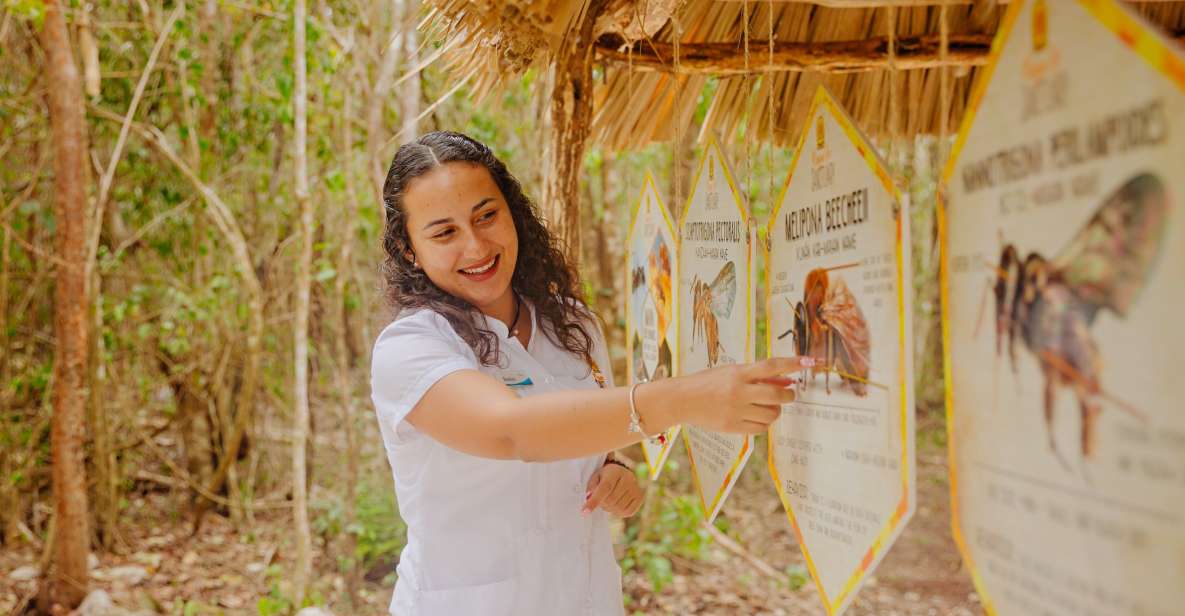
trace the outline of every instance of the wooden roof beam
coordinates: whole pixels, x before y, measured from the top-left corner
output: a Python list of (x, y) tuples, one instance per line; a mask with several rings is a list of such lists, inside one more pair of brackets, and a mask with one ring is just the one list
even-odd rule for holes
[[(781, 4), (812, 4), (828, 8), (883, 8), (891, 6), (898, 7), (913, 7), (946, 5), (961, 5), (972, 4), (980, 0), (715, 0), (719, 2), (740, 3), (747, 1), (754, 5), (766, 3), (770, 1)], [(1181, 0), (1126, 0), (1130, 4), (1178, 2)], [(1010, 0), (995, 0), (997, 4), (1005, 5), (1010, 3)]]
[[(886, 36), (864, 40), (817, 42), (791, 42), (775, 41), (771, 63), (767, 40), (751, 40), (749, 44), (749, 73), (779, 72), (805, 72), (846, 73), (888, 69), (888, 41)], [(955, 66), (969, 67), (986, 64), (993, 36), (984, 34), (950, 35), (946, 61), (939, 58), (940, 36), (934, 35), (898, 37), (895, 68), (902, 70)], [(678, 73), (726, 75), (745, 74), (745, 53), (737, 42), (681, 43)], [(625, 64), (631, 62), (635, 71), (675, 73), (673, 43), (641, 41), (634, 44), (632, 52), (625, 46), (618, 46), (603, 37), (596, 47), (597, 57), (603, 61)]]
[[(944, 4), (944, 0), (772, 0), (776, 3), (783, 4), (812, 4), (829, 8), (882, 8), (890, 6), (900, 7), (929, 6)], [(771, 1), (770, 0), (716, 0), (722, 2), (741, 3), (747, 1), (753, 4), (762, 4)], [(946, 0), (945, 3), (949, 5), (970, 4), (976, 0)], [(1009, 0), (997, 0), (997, 4), (1006, 4)]]

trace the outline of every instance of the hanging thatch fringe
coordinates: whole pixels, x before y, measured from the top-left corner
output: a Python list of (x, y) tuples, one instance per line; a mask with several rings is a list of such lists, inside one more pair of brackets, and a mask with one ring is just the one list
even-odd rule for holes
[[(591, 138), (612, 148), (627, 148), (674, 138), (676, 125), (687, 122), (708, 79), (720, 80), (702, 130), (728, 134), (750, 113), (753, 136), (783, 145), (793, 144), (816, 86), (826, 83), (865, 131), (875, 137), (887, 136), (890, 116), (884, 102), (889, 88), (885, 6), (893, 5), (896, 16), (894, 63), (900, 74), (896, 87), (899, 101), (908, 101), (896, 116), (901, 137), (937, 133), (956, 124), (1006, 7), (996, 1), (942, 0), (779, 0), (749, 3), (748, 27), (768, 39), (748, 42), (764, 56), (770, 37), (775, 41), (773, 61), (750, 61), (750, 70), (766, 75), (761, 80), (743, 78), (745, 2), (709, 0), (611, 0), (594, 31), (596, 57), (606, 74), (596, 87)], [(472, 86), (479, 95), (535, 64), (550, 64), (574, 17), (586, 11), (588, 0), (428, 0), (435, 8), (432, 33), (447, 41), (462, 37), (456, 51), (446, 55), (450, 68), (462, 76), (476, 69)], [(1178, 38), (1185, 29), (1185, 1), (1133, 2), (1134, 9)], [(755, 85), (757, 97), (772, 96), (776, 105), (747, 105)], [(674, 60), (675, 15), (682, 31), (677, 69)], [(633, 63), (632, 97), (627, 86), (627, 59)]]

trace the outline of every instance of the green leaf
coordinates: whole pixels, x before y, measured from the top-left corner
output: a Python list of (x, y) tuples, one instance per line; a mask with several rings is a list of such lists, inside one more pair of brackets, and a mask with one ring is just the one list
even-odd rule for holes
[(661, 592), (662, 588), (668, 583), (673, 580), (673, 573), (670, 560), (664, 557), (656, 557), (648, 560), (646, 573), (652, 584), (656, 593)]
[(293, 90), (293, 78), (288, 72), (278, 72), (275, 77), (275, 81), (276, 87), (282, 98), (285, 102), (291, 98)]
[(287, 613), (290, 608), (289, 602), (283, 599), (278, 599), (270, 596), (266, 596), (259, 599), (257, 605), (257, 609), (260, 616), (274, 616)]
[(787, 583), (790, 591), (796, 591), (800, 589), (810, 581), (810, 575), (806, 568), (801, 565), (792, 565), (787, 568)]
[(333, 278), (336, 276), (336, 270), (331, 267), (326, 267), (322, 269), (315, 275), (314, 280), (317, 282), (324, 282)]
[(36, 29), (40, 30), (44, 17), (45, 8), (43, 0), (5, 0), (4, 5), (12, 11), (17, 17), (29, 20), (33, 22)]
[(338, 193), (345, 191), (345, 178), (341, 171), (335, 169), (326, 175), (325, 180), (326, 187), (332, 192)]

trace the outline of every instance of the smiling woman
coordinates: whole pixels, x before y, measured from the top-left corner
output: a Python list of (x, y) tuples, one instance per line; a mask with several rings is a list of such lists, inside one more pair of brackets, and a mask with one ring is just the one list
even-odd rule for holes
[[(399, 309), (430, 308), (442, 315), (485, 364), (494, 360), (498, 342), (491, 332), (472, 322), (472, 308), (507, 323), (520, 299), (530, 302), (553, 325), (558, 326), (557, 339), (565, 349), (581, 357), (591, 351), (590, 316), (577, 302), (577, 278), (538, 217), (533, 203), (525, 196), (519, 183), (486, 146), (462, 134), (442, 131), (430, 133), (400, 148), (392, 163), (384, 189), (387, 224), (385, 246), (388, 257), (385, 270), (390, 302)], [(520, 240), (524, 255), (519, 264)]]
[(794, 396), (784, 375), (802, 368), (804, 361), (784, 358), (746, 365), (732, 365), (630, 388), (617, 388), (599, 368), (610, 363), (599, 323), (577, 296), (578, 279), (513, 176), (485, 145), (455, 132), (433, 132), (399, 148), (383, 189), (387, 217), (384, 273), (396, 318), (378, 337), (372, 358), (372, 393), (402, 515), (408, 526), (408, 543), (400, 557), (390, 613), (405, 616), (471, 614), (508, 615), (623, 614), (620, 571), (614, 559), (606, 515), (631, 516), (641, 505), (642, 492), (634, 473), (607, 453), (682, 422), (736, 434), (763, 432)]

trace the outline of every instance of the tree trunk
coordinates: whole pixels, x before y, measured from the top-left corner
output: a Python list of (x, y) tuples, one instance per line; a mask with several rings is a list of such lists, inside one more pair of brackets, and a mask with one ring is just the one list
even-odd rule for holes
[[(387, 96), (394, 82), (403, 46), (402, 38), (403, 34), (398, 28), (400, 11), (399, 0), (392, 0), (392, 21), (396, 27), (392, 29), (396, 34), (383, 51), (379, 73), (376, 79), (367, 111), (367, 165), (376, 202), (381, 203), (383, 186), (385, 179), (387, 161), (383, 160), (382, 149), (386, 139), (386, 130), (382, 120), (387, 103)], [(385, 224), (385, 208), (380, 208), (383, 223)], [(413, 138), (405, 135), (400, 142)]]
[[(399, 95), (402, 142), (414, 140), (419, 134), (417, 119), (421, 111), (421, 72), (407, 80), (399, 87)], [(419, 0), (402, 0), (400, 22), (399, 26), (403, 43), (403, 64), (405, 72), (418, 64), (418, 38), (416, 28), (417, 17), (420, 4)]]
[(103, 321), (101, 302), (101, 278), (97, 266), (92, 272), (92, 287), (94, 294), (91, 310), (93, 334), (90, 338), (90, 353), (88, 371), (90, 401), (87, 421), (92, 435), (92, 449), (90, 457), (94, 475), (94, 511), (98, 540), (104, 549), (114, 547), (118, 534), (118, 476), (112, 444), (112, 433), (107, 403), (112, 392), (107, 386), (107, 372), (103, 357), (104, 347), (102, 339)]
[[(10, 357), (10, 341), (8, 331), (9, 277), (11, 233), (8, 222), (9, 214), (8, 208), (3, 208), (0, 212), (0, 417), (9, 417), (9, 401), (8, 392)], [(14, 506), (19, 495), (17, 487), (10, 481), (0, 481), (0, 543), (10, 547), (15, 540), (17, 529), (16, 525), (18, 508)], [(11, 477), (11, 464), (15, 455), (5, 455), (0, 462), (0, 477)]]
[(577, 36), (572, 36), (561, 49), (556, 60), (553, 90), (551, 95), (552, 145), (548, 162), (549, 167), (543, 205), (543, 210), (552, 233), (558, 240), (562, 250), (577, 267), (580, 256), (580, 180), (586, 143), (591, 124), (593, 95), (592, 65), (593, 51), (593, 27), (597, 17), (606, 4), (606, 0), (591, 0)]
[(294, 418), (292, 450), (293, 475), (292, 479), (294, 520), (296, 528), (296, 562), (293, 582), (297, 606), (302, 604), (311, 572), (311, 540), (307, 504), (306, 448), (309, 429), (308, 336), (314, 225), (313, 208), (309, 193), (307, 171), (307, 73), (305, 56), (306, 38), (305, 26), (306, 14), (305, 0), (296, 0), (294, 10), (294, 60), (295, 78), (294, 101), (294, 131), (295, 195), (300, 211), (300, 254), (298, 266), (294, 331)]
[[(580, 209), (581, 218), (580, 225), (582, 229), (591, 230), (596, 234), (596, 229), (601, 213), (597, 203), (594, 199), (593, 189), (591, 181), (580, 182), (580, 193), (582, 202), (587, 206)], [(588, 274), (587, 281), (593, 283), (592, 290), (593, 296), (587, 299), (590, 306), (595, 309), (600, 290), (595, 284), (599, 279), (599, 262), (593, 253), (597, 245), (594, 237), (594, 243), (582, 242), (581, 247), (580, 262), (586, 264), (581, 273)], [(595, 273), (591, 268), (598, 268)]]
[(44, 24), (39, 34), (46, 56), (47, 94), (54, 154), (54, 180), (55, 250), (58, 260), (54, 290), (55, 354), (52, 399), (53, 410), (51, 448), (56, 537), (48, 571), (42, 579), (38, 602), (40, 611), (48, 613), (56, 604), (69, 610), (77, 606), (86, 595), (88, 584), (87, 556), (89, 551), (88, 506), (84, 447), (87, 397), (88, 305), (86, 290), (87, 187), (89, 182), (88, 149), (81, 78), (73, 56), (64, 16), (57, 0), (45, 0)]
[[(202, 110), (200, 117), (200, 133), (207, 141), (212, 160), (220, 159), (222, 152), (218, 146), (220, 142), (216, 135), (216, 120), (220, 105), (230, 102), (222, 100), (218, 84), (222, 46), (218, 42), (223, 39), (218, 22), (218, 0), (205, 0), (200, 9), (197, 33), (206, 35), (206, 39), (200, 49), (203, 65), (199, 84), (203, 95), (208, 102)], [(201, 177), (205, 179), (206, 175), (200, 167), (196, 169)]]
[(615, 156), (607, 150), (603, 152), (600, 173), (601, 195), (601, 215), (595, 227), (596, 259), (598, 267), (599, 307), (598, 312), (606, 323), (605, 336), (611, 350), (617, 343), (617, 336), (621, 329), (618, 325), (619, 319), (618, 309), (620, 304), (616, 287), (619, 277), (621, 258), (624, 253), (616, 254), (611, 250), (611, 245), (616, 245), (611, 237), (616, 226), (610, 193), (610, 184), (609, 179)]
[[(173, 377), (171, 383), (177, 406), (178, 420), (178, 431), (181, 437), (186, 470), (192, 478), (200, 483), (208, 481), (212, 473), (213, 450), (211, 444), (213, 440), (213, 434), (210, 424), (208, 411), (204, 402), (193, 393), (188, 375), (181, 374)], [(199, 496), (198, 492), (191, 487), (187, 489), (187, 509), (192, 510), (196, 504)]]
[(357, 196), (351, 171), (353, 160), (351, 133), (352, 93), (347, 88), (343, 93), (343, 110), (340, 122), (341, 143), (346, 191), (346, 214), (341, 216), (340, 242), (334, 285), (335, 292), (331, 304), (335, 313), (331, 317), (340, 329), (334, 337), (337, 388), (340, 398), (346, 460), (346, 470), (344, 502), (344, 554), (349, 565), (346, 575), (346, 594), (351, 609), (357, 609), (358, 588), (361, 580), (361, 568), (355, 560), (358, 541), (354, 531), (356, 516), (356, 493), (358, 478), (358, 464), (357, 439), (353, 409), (353, 391), (349, 342), (353, 330), (349, 322), (347, 307), (350, 276), (346, 273), (353, 270), (352, 257), (357, 215)]

